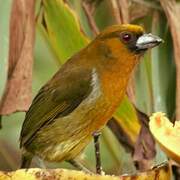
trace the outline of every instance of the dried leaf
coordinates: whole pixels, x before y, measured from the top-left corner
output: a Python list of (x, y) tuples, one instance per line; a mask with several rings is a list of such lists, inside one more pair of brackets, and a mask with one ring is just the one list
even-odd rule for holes
[(74, 54), (84, 47), (88, 44), (89, 40), (82, 31), (81, 27), (80, 26), (78, 18), (75, 12), (65, 3), (61, 0), (57, 0), (51, 1), (47, 0), (43, 0), (43, 18), (41, 22), (40, 21), (40, 26), (52, 48), (60, 63), (63, 63)]
[(173, 40), (174, 50), (174, 54), (176, 66), (176, 119), (179, 120), (180, 120), (180, 25), (179, 21), (180, 17), (180, 9), (177, 2), (174, 0), (168, 1), (170, 0), (160, 0), (161, 5), (163, 8), (167, 17)]
[(12, 6), (11, 18), (10, 23), (10, 42), (9, 59), (8, 76), (5, 91), (1, 100), (0, 105), (0, 114), (5, 115), (10, 114), (17, 111), (25, 111), (28, 109), (31, 102), (31, 89), (32, 75), (33, 53), (34, 40), (35, 30), (34, 17), (35, 1), (33, 0), (32, 1), (14, 0)]
[(118, 124), (116, 119), (113, 118), (109, 121), (108, 121), (107, 125), (111, 130), (114, 134), (118, 140), (123, 146), (126, 150), (127, 152), (131, 152), (131, 154), (134, 150), (134, 145), (133, 143), (127, 134), (122, 127)]
[(133, 156), (133, 158), (135, 162), (135, 164), (139, 170), (145, 170), (149, 169), (152, 165), (152, 161), (154, 158), (156, 154), (155, 146), (155, 142), (151, 133), (150, 132), (148, 124), (149, 119), (147, 115), (143, 113), (138, 110), (137, 111), (137, 112), (139, 119), (141, 122), (141, 129), (135, 145), (135, 150)]

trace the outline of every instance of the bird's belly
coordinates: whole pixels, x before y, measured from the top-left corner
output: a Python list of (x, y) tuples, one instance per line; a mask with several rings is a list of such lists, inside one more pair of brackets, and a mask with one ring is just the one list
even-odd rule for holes
[(100, 96), (92, 101), (86, 101), (81, 103), (73, 112), (66, 116), (55, 119), (54, 122), (41, 129), (37, 134), (36, 142), (39, 146), (35, 153), (40, 156), (44, 159), (50, 161), (60, 161), (65, 160), (72, 159), (78, 155), (87, 145), (91, 141), (92, 137), (92, 133), (98, 130), (104, 126), (107, 120), (107, 112), (109, 108), (108, 104), (103, 98), (103, 96)]
[(84, 148), (88, 145), (92, 138), (92, 133), (102, 128), (111, 117), (114, 110), (115, 106), (111, 104), (106, 100), (102, 94), (95, 93), (93, 94), (80, 104), (75, 110), (65, 117), (61, 117), (56, 119), (50, 124), (40, 130), (37, 135), (36, 142), (39, 146), (35, 153), (40, 156), (44, 159), (50, 161), (61, 161), (75, 158), (79, 154), (83, 151)]

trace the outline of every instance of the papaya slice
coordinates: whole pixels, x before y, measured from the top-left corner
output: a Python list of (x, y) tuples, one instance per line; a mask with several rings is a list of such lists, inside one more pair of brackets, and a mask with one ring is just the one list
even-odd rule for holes
[(167, 156), (174, 160), (176, 162), (180, 164), (180, 121), (176, 121), (174, 125), (173, 125), (165, 115), (165, 113), (159, 112), (155, 113), (150, 117), (150, 121), (149, 124), (150, 130), (163, 152), (164, 151), (167, 155)]

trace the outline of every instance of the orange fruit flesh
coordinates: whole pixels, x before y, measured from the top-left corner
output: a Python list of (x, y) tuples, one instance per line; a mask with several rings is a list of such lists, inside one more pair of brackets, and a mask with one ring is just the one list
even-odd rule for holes
[(165, 114), (161, 112), (156, 112), (158, 113), (154, 113), (150, 118), (150, 120), (149, 124), (150, 130), (156, 140), (160, 146), (160, 147), (167, 155), (169, 157), (175, 161), (180, 164), (180, 121), (176, 121), (174, 126), (165, 115)]

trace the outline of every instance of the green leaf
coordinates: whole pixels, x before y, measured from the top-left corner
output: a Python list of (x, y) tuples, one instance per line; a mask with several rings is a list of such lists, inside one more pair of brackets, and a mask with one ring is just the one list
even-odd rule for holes
[(68, 6), (68, 5), (61, 0), (55, 0), (53, 1), (45, 0), (43, 1), (44, 7), (44, 20), (46, 25), (45, 29), (49, 38), (50, 43), (54, 51), (61, 63), (65, 62), (66, 60), (78, 51), (84, 47), (88, 43), (88, 39), (83, 33), (78, 23), (78, 20), (75, 14)]
[(143, 23), (147, 32), (152, 32), (160, 37), (165, 41), (159, 46), (154, 48), (145, 55), (138, 68), (136, 75), (136, 94), (137, 106), (144, 112), (150, 115), (153, 112), (158, 111), (162, 111), (168, 114), (169, 118), (173, 116), (175, 112), (175, 91), (176, 87), (175, 68), (173, 53), (173, 48), (171, 36), (168, 27), (167, 21), (164, 15), (158, 12), (154, 12), (150, 17), (144, 18), (139, 22)]
[[(159, 35), (164, 41), (165, 42), (158, 47), (151, 50), (152, 57), (152, 81), (154, 105), (154, 111), (161, 111), (167, 113), (169, 117), (172, 117), (174, 112), (175, 106), (175, 91), (176, 87), (175, 76), (175, 66), (173, 54), (173, 48), (171, 36), (168, 27), (166, 19), (161, 15), (154, 16), (157, 20), (153, 23), (152, 30), (153, 33)], [(160, 23), (160, 27), (156, 25)]]
[(147, 52), (143, 58), (142, 58), (140, 63), (137, 69), (135, 79), (135, 88), (136, 104), (139, 109), (144, 112), (148, 114), (149, 114), (152, 112), (153, 108), (153, 98), (152, 93), (153, 95), (152, 89), (151, 72), (151, 55), (149, 51), (148, 54)]
[(89, 23), (86, 15), (85, 14), (83, 9), (82, 6), (81, 0), (74, 0), (76, 1), (72, 0), (69, 0), (70, 4), (78, 16), (80, 24), (83, 30), (84, 32), (85, 30), (85, 34), (88, 35), (89, 38), (92, 38), (93, 36), (93, 34), (89, 25)]
[(34, 60), (33, 78), (33, 92), (36, 93), (37, 93), (37, 89), (40, 89), (41, 86), (48, 81), (58, 69), (59, 65), (59, 63), (57, 60), (57, 58), (52, 50), (52, 49), (42, 29), (38, 24), (36, 27), (36, 35), (34, 53), (35, 62)]
[(122, 102), (120, 106), (118, 108), (114, 114), (114, 117), (118, 123), (131, 140), (134, 144), (136, 141), (136, 139), (139, 133), (140, 129), (140, 124), (138, 120), (136, 112), (133, 106), (130, 101), (129, 101), (127, 97), (125, 97)]

